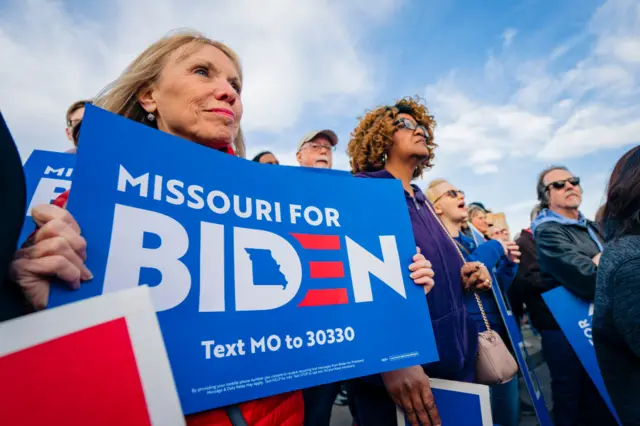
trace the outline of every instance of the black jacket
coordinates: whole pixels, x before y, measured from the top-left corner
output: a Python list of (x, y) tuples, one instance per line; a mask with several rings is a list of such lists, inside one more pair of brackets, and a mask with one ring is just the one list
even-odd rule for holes
[(23, 173), (22, 164), (18, 151), (1, 114), (0, 115), (0, 181), (3, 185), (3, 191), (0, 212), (0, 322), (9, 319), (19, 316), (25, 313), (26, 302), (18, 287), (9, 280), (9, 268), (15, 252), (20, 231), (25, 217), (26, 201), (26, 191), (25, 178)]
[(522, 231), (520, 235), (515, 241), (518, 245), (521, 253), (520, 262), (514, 281), (507, 291), (508, 297), (511, 304), (513, 313), (520, 318), (523, 314), (523, 303), (527, 305), (527, 309), (531, 311), (531, 301), (534, 296), (539, 296), (538, 288), (540, 279), (540, 272), (537, 260), (536, 246), (531, 231), (527, 229)]
[[(590, 302), (594, 300), (597, 268), (592, 260), (600, 251), (598, 245), (593, 241), (586, 227), (575, 224), (565, 224), (553, 221), (548, 221), (537, 226), (535, 230), (535, 240), (540, 271), (540, 280), (538, 284), (530, 287), (535, 297), (530, 302), (530, 314), (534, 327), (539, 330), (555, 330), (560, 328), (541, 297), (542, 293), (562, 285), (579, 298)], [(602, 242), (598, 227), (592, 221), (587, 221), (587, 226), (591, 228)]]

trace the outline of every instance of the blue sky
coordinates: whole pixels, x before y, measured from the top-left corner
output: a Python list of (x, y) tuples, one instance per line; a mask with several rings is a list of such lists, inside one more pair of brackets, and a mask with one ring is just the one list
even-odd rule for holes
[(365, 110), (410, 95), (421, 95), (437, 119), (435, 168), (416, 183), (423, 187), (432, 178), (445, 177), (467, 192), (470, 201), (480, 200), (497, 211), (505, 211), (514, 233), (526, 224), (529, 211), (535, 201), (535, 182), (538, 171), (550, 164), (566, 164), (584, 179), (584, 212), (591, 216), (602, 201), (607, 177), (618, 158), (640, 139), (640, 3), (629, 0), (567, 0), (479, 1), (431, 0), (274, 1), (146, 0), (99, 2), (28, 0), (0, 0), (0, 80), (1, 106), (25, 159), (32, 149), (65, 150), (64, 111), (76, 99), (93, 96), (150, 43), (172, 29), (190, 27), (229, 44), (240, 53), (245, 73), (243, 122), (250, 155), (268, 147), (286, 164), (294, 164), (297, 140), (310, 129), (332, 128), (341, 138), (335, 161), (337, 168), (348, 168), (345, 148), (350, 133)]

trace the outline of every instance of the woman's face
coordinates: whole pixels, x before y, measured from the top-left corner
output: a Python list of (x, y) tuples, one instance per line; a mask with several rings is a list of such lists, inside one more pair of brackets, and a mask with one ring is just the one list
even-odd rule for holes
[(484, 235), (488, 233), (489, 229), (489, 225), (487, 219), (486, 214), (482, 212), (479, 212), (473, 217), (471, 222), (476, 229)]
[(259, 160), (259, 163), (265, 164), (269, 164), (278, 165), (279, 163), (276, 157), (271, 153), (267, 153), (267, 154), (262, 155)]
[(150, 88), (138, 95), (140, 102), (147, 112), (153, 112), (156, 116), (158, 129), (205, 146), (218, 147), (233, 143), (238, 133), (243, 110), (240, 94), (241, 88), (239, 74), (233, 63), (222, 51), (211, 45), (197, 45), (189, 44), (178, 49), (169, 56), (157, 80)]
[[(419, 125), (414, 118), (409, 114), (401, 113), (396, 116), (395, 122), (401, 121), (397, 124), (395, 133), (393, 135), (393, 144), (388, 153), (388, 158), (397, 158), (406, 161), (413, 159), (423, 161), (429, 157), (430, 152), (426, 142), (426, 138), (425, 129)], [(407, 122), (403, 120), (408, 120), (409, 127), (413, 128), (412, 130), (406, 126)]]

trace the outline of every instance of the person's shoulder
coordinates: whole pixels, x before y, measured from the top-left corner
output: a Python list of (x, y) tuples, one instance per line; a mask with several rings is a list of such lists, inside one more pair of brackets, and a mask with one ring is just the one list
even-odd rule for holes
[(564, 233), (566, 230), (564, 225), (558, 222), (554, 221), (546, 221), (536, 226), (535, 233), (535, 239), (538, 240), (547, 236), (560, 233)]
[(602, 256), (600, 268), (610, 269), (614, 270), (626, 264), (631, 263), (635, 264), (640, 262), (640, 235), (629, 235), (614, 240), (606, 244)]

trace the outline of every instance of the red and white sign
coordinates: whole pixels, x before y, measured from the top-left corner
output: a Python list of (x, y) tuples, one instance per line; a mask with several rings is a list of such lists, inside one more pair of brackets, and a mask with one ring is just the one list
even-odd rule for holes
[(147, 286), (88, 299), (53, 309), (36, 313), (0, 324), (0, 423), (15, 426), (57, 425), (74, 426), (136, 426), (185, 425), (167, 355)]

